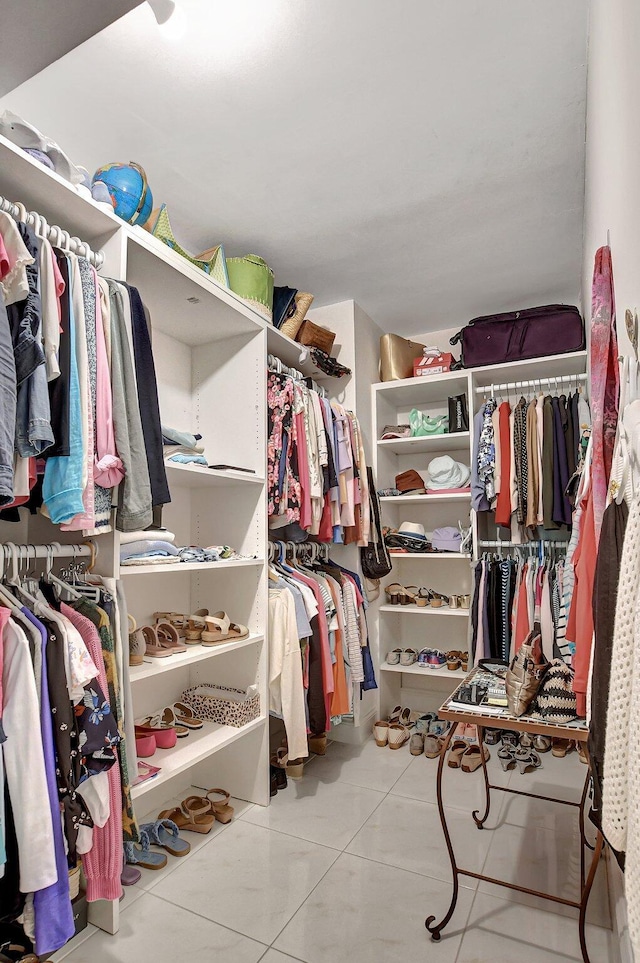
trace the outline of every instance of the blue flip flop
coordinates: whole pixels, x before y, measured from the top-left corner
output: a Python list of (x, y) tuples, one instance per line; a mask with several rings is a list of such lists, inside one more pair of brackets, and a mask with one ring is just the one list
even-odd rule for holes
[(176, 857), (186, 856), (190, 852), (191, 848), (189, 843), (180, 837), (178, 826), (172, 821), (168, 819), (165, 819), (143, 824), (140, 828), (141, 833), (145, 833), (152, 843), (163, 848), (172, 855)]
[(152, 870), (158, 870), (164, 868), (167, 863), (167, 856), (150, 850), (150, 846), (151, 842), (149, 834), (141, 826), (140, 833), (140, 843), (136, 843), (128, 841), (124, 843), (124, 847), (126, 862), (131, 865), (135, 865)]

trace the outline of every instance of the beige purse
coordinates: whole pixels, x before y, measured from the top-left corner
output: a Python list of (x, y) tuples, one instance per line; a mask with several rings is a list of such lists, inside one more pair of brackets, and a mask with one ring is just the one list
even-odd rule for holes
[(534, 630), (529, 635), (516, 654), (506, 674), (505, 683), (509, 713), (516, 717), (520, 717), (527, 712), (541, 685), (549, 664), (544, 658), (541, 647), (541, 637), (539, 631)]
[(415, 360), (423, 355), (424, 344), (409, 341), (396, 334), (384, 334), (380, 339), (380, 378), (382, 382), (413, 377), (413, 365)]

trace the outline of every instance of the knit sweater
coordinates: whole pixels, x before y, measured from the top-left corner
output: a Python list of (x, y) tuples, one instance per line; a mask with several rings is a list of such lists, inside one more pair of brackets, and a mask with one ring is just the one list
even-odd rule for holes
[(640, 808), (636, 802), (640, 797), (640, 748), (633, 734), (633, 725), (640, 712), (640, 501), (634, 500), (629, 514), (622, 555), (615, 616), (603, 775), (602, 826), (603, 834), (615, 849), (626, 852), (625, 889), (627, 902), (630, 936), (636, 955), (640, 952)]
[[(110, 815), (103, 828), (93, 827), (93, 848), (83, 858), (83, 866), (87, 880), (87, 899), (90, 903), (101, 899), (118, 900), (122, 892), (120, 879), (122, 868), (122, 807), (120, 769), (117, 762), (108, 770), (109, 788)], [(61, 603), (61, 612), (79, 631), (98, 669), (98, 679), (104, 693), (108, 692), (108, 687), (100, 638), (97, 630), (93, 623), (66, 604)]]

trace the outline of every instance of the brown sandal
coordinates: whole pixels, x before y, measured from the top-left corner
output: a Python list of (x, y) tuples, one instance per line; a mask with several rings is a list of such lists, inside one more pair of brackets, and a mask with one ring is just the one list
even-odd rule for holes
[(197, 796), (192, 796), (182, 801), (181, 806), (160, 812), (158, 816), (159, 820), (168, 819), (175, 823), (181, 831), (187, 831), (208, 834), (214, 825), (215, 817), (212, 812), (210, 803)]
[[(210, 804), (216, 820), (224, 824), (229, 823), (234, 815), (234, 808), (229, 805), (230, 793), (220, 788), (214, 788), (206, 792), (206, 798)], [(217, 801), (210, 799), (211, 794), (216, 794), (223, 799)]]

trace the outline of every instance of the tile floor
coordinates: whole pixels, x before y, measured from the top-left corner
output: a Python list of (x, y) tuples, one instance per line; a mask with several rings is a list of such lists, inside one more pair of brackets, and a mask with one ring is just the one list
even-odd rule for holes
[[(187, 833), (193, 852), (158, 872), (144, 871), (139, 885), (129, 888), (121, 908), (121, 929), (114, 938), (90, 926), (64, 957), (66, 963), (133, 961), (208, 963), (214, 958), (234, 963), (412, 963), (428, 959), (429, 963), (540, 963), (581, 960), (575, 910), (464, 877), (456, 912), (439, 945), (432, 943), (423, 926), (426, 914), (442, 915), (448, 906), (451, 887), (449, 865), (435, 803), (436, 761), (379, 748), (371, 740), (359, 748), (333, 743), (325, 757), (316, 757), (306, 766), (304, 778), (279, 794), (267, 810), (236, 801), (236, 819), (205, 837)], [(532, 888), (544, 888), (575, 899), (579, 872), (576, 818), (571, 810), (497, 792), (487, 827), (500, 827), (499, 832), (477, 831), (468, 813), (482, 802), (482, 775), (447, 770), (444, 790), (458, 853), (468, 868), (515, 879)], [(491, 772), (494, 783), (574, 798), (585, 772), (575, 753), (563, 761), (544, 755), (543, 769), (534, 774), (503, 773), (492, 749)], [(593, 963), (614, 963), (604, 864), (600, 866), (590, 904), (587, 937)]]

